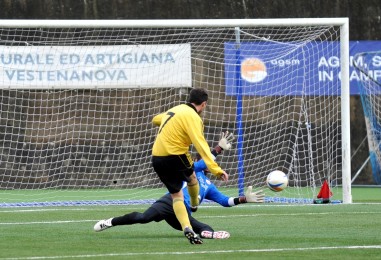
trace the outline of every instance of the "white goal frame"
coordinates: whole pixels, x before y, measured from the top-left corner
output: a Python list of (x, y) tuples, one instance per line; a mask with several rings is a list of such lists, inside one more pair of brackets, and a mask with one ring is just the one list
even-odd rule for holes
[(4, 28), (31, 28), (52, 28), (56, 27), (65, 28), (73, 28), (77, 27), (86, 28), (92, 28), (96, 27), (103, 28), (111, 27), (116, 28), (146, 28), (154, 26), (157, 28), (166, 27), (202, 27), (206, 26), (211, 27), (216, 27), (227, 26), (232, 27), (249, 26), (253, 27), (258, 26), (264, 27), (269, 26), (289, 27), (296, 26), (309, 26), (328, 25), (340, 27), (340, 50), (341, 84), (341, 100), (342, 158), (342, 181), (343, 203), (352, 203), (351, 186), (351, 164), (350, 141), (350, 100), (349, 77), (349, 18), (293, 18), (291, 19), (229, 19), (209, 20), (205, 19), (177, 20), (0, 20), (0, 26)]

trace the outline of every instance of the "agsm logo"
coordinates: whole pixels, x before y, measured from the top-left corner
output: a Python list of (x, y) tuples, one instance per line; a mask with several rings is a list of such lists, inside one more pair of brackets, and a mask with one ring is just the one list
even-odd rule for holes
[(243, 60), (241, 64), (241, 77), (245, 80), (251, 83), (256, 83), (262, 81), (266, 78), (267, 74), (267, 69), (265, 63), (261, 60), (257, 58), (251, 57)]

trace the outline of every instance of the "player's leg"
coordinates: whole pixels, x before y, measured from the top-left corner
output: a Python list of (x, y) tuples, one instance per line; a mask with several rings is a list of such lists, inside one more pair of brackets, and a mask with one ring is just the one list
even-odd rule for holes
[(184, 202), (184, 198), (182, 190), (178, 191), (180, 192), (175, 193), (171, 193), (171, 194), (173, 201), (173, 209), (177, 219), (179, 221), (183, 231), (184, 231), (184, 234), (191, 244), (202, 244), (203, 242), (201, 238), (194, 232), (190, 223), (188, 213), (185, 206)]
[(171, 193), (171, 195), (173, 202), (173, 210), (183, 230), (187, 227), (192, 228), (191, 224), (190, 223), (188, 213), (184, 202), (184, 198), (182, 190), (179, 190), (181, 191), (175, 193)]
[(177, 230), (182, 231), (183, 230), (181, 225), (178, 220), (174, 212), (172, 198), (170, 194), (165, 194), (167, 195), (162, 196), (156, 203), (152, 205), (154, 207), (159, 211), (162, 218), (173, 228)]
[(172, 176), (172, 186), (170, 191), (173, 202), (173, 207), (175, 214), (179, 221), (181, 225), (183, 230), (185, 230), (185, 227), (192, 229), (189, 219), (188, 213), (186, 207), (184, 203), (184, 197), (182, 189), (183, 187), (183, 183), (185, 180), (188, 184), (188, 191), (191, 197), (191, 205), (198, 206), (198, 201), (199, 187), (197, 178), (193, 170), (192, 160), (189, 154), (184, 154), (176, 157), (171, 166), (176, 169), (176, 176), (174, 179)]
[(98, 232), (110, 228), (114, 226), (125, 225), (130, 225), (139, 223), (140, 224), (145, 224), (154, 221), (158, 222), (162, 220), (163, 220), (163, 218), (157, 210), (152, 207), (149, 207), (146, 211), (142, 213), (138, 212), (134, 212), (121, 216), (107, 219), (98, 221), (94, 226), (94, 230)]
[(163, 157), (157, 157), (153, 156), (153, 160), (152, 161), (155, 172), (157, 173), (161, 181), (164, 183), (171, 195), (173, 203), (172, 204), (175, 215), (181, 225), (183, 231), (188, 240), (193, 244), (202, 244), (202, 240), (192, 229), (184, 202), (184, 198), (182, 190), (183, 184), (184, 181), (189, 182), (189, 176), (191, 176), (193, 172), (193, 168), (186, 155), (182, 155)]
[(199, 204), (199, 197), (198, 199), (199, 191), (199, 184), (195, 173), (193, 172), (191, 176), (189, 177), (189, 181), (187, 186), (188, 192), (190, 196), (190, 201), (193, 213), (194, 212), (196, 211)]
[(207, 224), (201, 222), (194, 218), (195, 217), (190, 216), (190, 221), (194, 231), (199, 234), (202, 238), (213, 239), (226, 239), (230, 237), (230, 233), (226, 231), (214, 231), (214, 229), (210, 226)]
[(144, 224), (149, 223), (153, 221), (159, 222), (159, 221), (163, 220), (158, 211), (150, 206), (146, 211), (142, 213), (138, 212), (134, 212), (127, 214), (123, 216), (113, 218), (112, 223), (113, 226), (124, 225), (140, 224)]

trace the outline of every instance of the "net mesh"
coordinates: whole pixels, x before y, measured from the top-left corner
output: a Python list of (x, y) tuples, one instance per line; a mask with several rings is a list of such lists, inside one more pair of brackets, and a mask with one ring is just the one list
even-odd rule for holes
[[(264, 187), (267, 173), (276, 169), (283, 171), (289, 176), (289, 187), (277, 195), (266, 189), (266, 195), (294, 198), (314, 198), (324, 179), (329, 179), (333, 190), (341, 185), (341, 148), (340, 81), (324, 70), (324, 62), (317, 61), (316, 56), (339, 56), (339, 26), (239, 27), (239, 41), (237, 41), (237, 28), (221, 27), (189, 28), (0, 28), (0, 42), (1, 48), (0, 65), (3, 71), (3, 81), (0, 92), (1, 105), (0, 144), (0, 186), (5, 201), (44, 200), (59, 200), (66, 197), (59, 192), (85, 191), (99, 191), (98, 195), (80, 195), (81, 199), (95, 197), (123, 199), (159, 198), (165, 190), (151, 167), (151, 150), (157, 130), (151, 123), (153, 116), (185, 101), (191, 88), (202, 87), (209, 92), (208, 107), (202, 116), (205, 126), (205, 136), (211, 148), (217, 144), (221, 131), (229, 130), (239, 137), (231, 151), (226, 151), (216, 159), (231, 176), (227, 184), (210, 177), (226, 194), (237, 195), (240, 178), (245, 186)], [(177, 85), (175, 75), (161, 71), (150, 52), (161, 52), (158, 46), (190, 45), (191, 84)], [(140, 84), (145, 79), (144, 69), (151, 71), (159, 70), (156, 82)], [(112, 73), (104, 67), (116, 63), (130, 66), (127, 72), (122, 69)], [(143, 53), (126, 53), (125, 49), (131, 46), (144, 49)], [(133, 84), (124, 84), (123, 80), (130, 77), (138, 78)], [(78, 56), (81, 60), (89, 59), (87, 65), (77, 61)], [(113, 50), (110, 56), (102, 48)], [(57, 56), (61, 59), (54, 67)]]
[(354, 58), (354, 66), (358, 74), (361, 97), (365, 118), (369, 148), (371, 165), (372, 167), (373, 179), (376, 184), (381, 184), (381, 140), (381, 101), (380, 92), (381, 88), (380, 75), (378, 68), (378, 62), (381, 57), (381, 52), (365, 52), (356, 54)]

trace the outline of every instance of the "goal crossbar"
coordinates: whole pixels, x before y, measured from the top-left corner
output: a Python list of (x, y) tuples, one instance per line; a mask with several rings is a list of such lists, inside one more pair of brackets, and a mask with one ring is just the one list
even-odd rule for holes
[(221, 27), (225, 26), (232, 27), (241, 26), (268, 27), (275, 26), (279, 27), (300, 26), (320, 26), (324, 25), (335, 26), (347, 26), (349, 22), (348, 18), (289, 18), (285, 19), (186, 19), (168, 19), (146, 20), (25, 20), (21, 19), (17, 20), (3, 19), (0, 23), (3, 28), (12, 28), (16, 27), (27, 28), (35, 27), (46, 28), (116, 28), (150, 28), (148, 27), (163, 28), (190, 27)]

